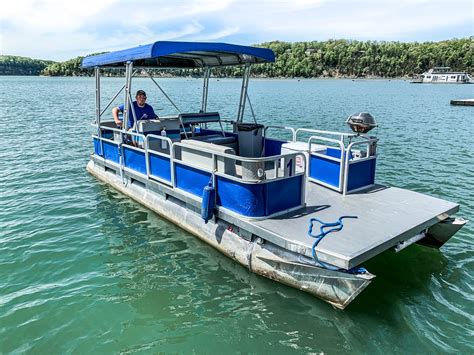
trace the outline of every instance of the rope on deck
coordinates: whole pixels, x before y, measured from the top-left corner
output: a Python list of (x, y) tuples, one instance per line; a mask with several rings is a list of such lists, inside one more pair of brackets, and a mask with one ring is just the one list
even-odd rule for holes
[[(342, 220), (342, 219), (346, 218), (350, 218), (357, 219), (357, 216), (342, 216), (335, 222), (323, 222), (322, 220), (315, 218), (311, 218), (309, 222), (308, 236), (316, 239), (312, 246), (312, 255), (315, 261), (322, 267), (326, 269), (337, 271), (343, 271), (355, 274), (368, 272), (365, 268), (361, 267), (357, 267), (346, 271), (341, 269), (337, 267), (323, 262), (318, 259), (316, 252), (316, 248), (323, 238), (330, 233), (335, 232), (342, 230), (344, 226)], [(321, 224), (320, 229), (320, 233), (316, 235), (313, 234), (313, 230), (314, 222), (317, 222)], [(332, 227), (332, 229), (326, 229)]]

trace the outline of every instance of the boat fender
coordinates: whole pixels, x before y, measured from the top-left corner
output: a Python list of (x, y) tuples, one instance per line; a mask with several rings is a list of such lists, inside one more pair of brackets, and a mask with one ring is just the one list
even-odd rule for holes
[(207, 186), (204, 187), (202, 195), (201, 214), (202, 219), (204, 220), (206, 224), (207, 224), (209, 220), (213, 217), (214, 213), (215, 201), (215, 188), (213, 185), (213, 176), (211, 176), (211, 178)]

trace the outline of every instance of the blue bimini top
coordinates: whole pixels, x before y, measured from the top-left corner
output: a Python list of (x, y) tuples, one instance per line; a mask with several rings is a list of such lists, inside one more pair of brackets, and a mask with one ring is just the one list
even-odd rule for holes
[(249, 63), (251, 64), (273, 62), (275, 61), (275, 54), (271, 49), (222, 43), (157, 41), (153, 43), (123, 50), (93, 56), (85, 57), (82, 62), (82, 68), (105, 67), (123, 67), (126, 62), (130, 61), (134, 63), (134, 67), (155, 67), (178, 68), (190, 68), (213, 67), (239, 65)]

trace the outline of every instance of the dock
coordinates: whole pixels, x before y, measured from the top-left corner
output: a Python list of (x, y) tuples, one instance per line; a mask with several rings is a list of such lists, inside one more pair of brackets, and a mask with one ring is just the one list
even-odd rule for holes
[(450, 103), (451, 105), (464, 106), (474, 106), (474, 99), (454, 99), (456, 100), (451, 100)]

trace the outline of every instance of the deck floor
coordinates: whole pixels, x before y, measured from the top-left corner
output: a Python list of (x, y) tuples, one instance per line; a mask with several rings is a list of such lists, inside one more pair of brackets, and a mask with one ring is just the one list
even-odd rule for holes
[[(305, 255), (311, 256), (311, 249), (314, 239), (307, 236), (310, 217), (314, 217), (326, 222), (334, 222), (344, 215), (357, 215), (358, 219), (343, 219), (344, 227), (341, 231), (328, 234), (320, 243), (316, 250), (319, 259), (340, 267), (347, 269), (354, 267), (402, 241), (412, 237), (440, 220), (438, 216), (455, 213), (460, 208), (457, 204), (408, 190), (393, 187), (375, 186), (362, 192), (350, 194), (346, 196), (308, 181), (306, 191), (306, 198), (307, 206), (303, 209), (270, 219), (249, 222), (264, 235), (268, 235), (269, 239), (289, 249), (303, 251)], [(315, 223), (314, 234), (319, 234), (319, 223)]]

